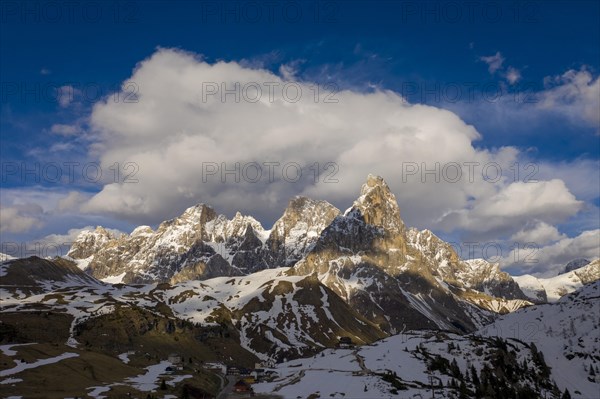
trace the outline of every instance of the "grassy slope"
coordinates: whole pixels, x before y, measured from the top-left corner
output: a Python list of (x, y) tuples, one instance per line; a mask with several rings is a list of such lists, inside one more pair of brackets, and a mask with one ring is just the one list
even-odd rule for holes
[[(3, 395), (16, 395), (34, 398), (58, 398), (83, 396), (88, 392), (87, 388), (122, 382), (126, 378), (145, 373), (145, 367), (167, 359), (169, 353), (178, 353), (185, 357), (185, 368), (181, 373), (190, 374), (194, 377), (183, 382), (201, 387), (208, 392), (216, 393), (220, 387), (220, 379), (215, 375), (202, 368), (205, 361), (218, 361), (229, 362), (232, 357), (239, 365), (252, 366), (256, 358), (241, 347), (233, 338), (216, 336), (200, 342), (196, 337), (203, 331), (199, 327), (139, 308), (120, 306), (115, 312), (86, 321), (79, 327), (76, 339), (81, 343), (77, 349), (65, 345), (67, 339), (72, 318), (67, 315), (54, 312), (41, 311), (0, 314), (1, 344), (35, 342), (36, 345), (15, 347), (16, 356), (0, 355), (0, 370), (11, 369), (22, 359), (29, 363), (39, 359), (49, 358), (67, 352), (78, 353), (78, 357), (63, 360), (59, 362), (24, 371), (10, 376), (24, 381), (2, 385)], [(144, 398), (147, 394), (128, 387), (114, 386), (109, 395), (121, 397), (128, 392)], [(132, 350), (136, 352), (125, 365), (116, 355)], [(182, 384), (180, 383), (166, 391), (178, 395)]]

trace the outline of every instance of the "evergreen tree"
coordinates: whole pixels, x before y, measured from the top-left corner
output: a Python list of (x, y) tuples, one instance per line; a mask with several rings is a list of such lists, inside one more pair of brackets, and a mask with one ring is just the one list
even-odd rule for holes
[(525, 375), (528, 371), (528, 367), (527, 360), (525, 359), (523, 360), (522, 369)]
[(162, 379), (161, 382), (160, 389), (162, 390), (166, 390), (167, 388), (167, 387), (166, 383), (164, 379)]
[(459, 389), (459, 399), (465, 399), (469, 398), (467, 387), (464, 381), (461, 381), (461, 383)]
[(530, 349), (532, 353), (532, 355), (537, 355), (538, 352), (537, 347), (535, 344), (536, 343), (531, 343), (530, 348)]
[(562, 396), (561, 395), (561, 399), (571, 399), (571, 396), (568, 390), (569, 389), (565, 389), (565, 390)]
[(453, 359), (450, 365), (450, 371), (452, 376), (458, 378), (458, 379), (462, 379), (462, 374), (457, 364), (456, 359)]
[(476, 369), (475, 370), (474, 366), (471, 366), (471, 373), (473, 384), (477, 390), (478, 387), (479, 389), (480, 384), (480, 380), (478, 377)]

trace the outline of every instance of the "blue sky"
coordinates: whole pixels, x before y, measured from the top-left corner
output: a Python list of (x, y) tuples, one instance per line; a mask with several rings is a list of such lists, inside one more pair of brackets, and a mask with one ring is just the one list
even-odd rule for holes
[[(383, 173), (399, 199), (404, 218), (414, 226), (431, 229), (450, 241), (500, 242), (508, 248), (517, 237), (538, 242), (549, 258), (561, 251), (588, 256), (597, 254), (600, 238), (592, 234), (584, 244), (574, 240), (585, 232), (597, 232), (599, 222), (598, 164), (600, 151), (598, 95), (600, 60), (600, 4), (594, 1), (440, 2), (393, 1), (241, 2), (93, 2), (7, 1), (2, 3), (0, 35), (2, 197), (2, 241), (22, 243), (42, 239), (50, 234), (68, 235), (69, 229), (101, 224), (128, 232), (137, 224), (155, 225), (196, 202), (206, 202), (231, 217), (236, 208), (257, 215), (267, 228), (283, 210), (290, 195), (307, 194), (329, 200), (342, 209), (349, 206), (366, 174), (390, 169), (366, 159), (364, 168), (344, 167), (352, 152), (324, 152), (315, 158), (306, 155), (312, 147), (307, 142), (286, 152), (249, 150), (249, 160), (263, 161), (270, 156), (279, 161), (338, 162), (342, 179), (334, 188), (309, 183), (244, 187), (192, 184), (188, 187), (172, 178), (135, 185), (135, 193), (118, 190), (120, 198), (136, 197), (125, 205), (106, 196), (111, 162), (134, 162), (141, 167), (139, 177), (144, 179), (151, 170), (137, 160), (166, 144), (128, 146), (132, 139), (105, 120), (127, 112), (123, 82), (141, 83), (146, 76), (136, 81), (134, 68), (147, 59), (146, 68), (164, 79), (170, 63), (155, 56), (162, 51), (166, 60), (181, 59), (191, 54), (197, 64), (217, 65), (219, 61), (235, 63), (241, 75), (260, 68), (286, 80), (337, 88), (342, 103), (348, 91), (366, 98), (371, 94), (392, 91), (413, 105), (424, 104), (453, 112), (462, 122), (462, 133), (472, 125), (479, 135), (468, 140), (469, 156), (454, 159), (463, 163), (471, 155), (522, 168), (531, 162), (540, 181), (560, 180), (565, 186), (547, 184), (555, 191), (521, 194), (514, 185), (508, 192), (522, 198), (523, 214), (509, 210), (515, 218), (510, 227), (494, 219), (507, 219), (506, 214), (489, 213), (507, 193), (513, 171), (502, 168), (508, 179), (502, 187), (456, 188), (464, 199), (446, 203), (417, 200), (404, 192), (410, 185), (392, 172)], [(52, 163), (68, 162), (101, 162), (105, 180), (82, 179), (82, 170), (75, 170), (75, 182), (55, 182), (40, 170)], [(535, 203), (528, 210), (525, 195), (564, 198), (557, 206), (565, 212)], [(161, 206), (152, 204), (153, 193), (163, 189), (184, 193), (176, 200), (163, 197)], [(24, 177), (14, 169), (37, 164), (43, 168)], [(445, 197), (445, 191), (433, 185), (421, 195)], [(96, 107), (108, 98), (121, 98), (120, 107)], [(417, 151), (415, 157), (401, 161), (434, 163)], [(203, 133), (182, 129), (176, 131), (199, 140)], [(142, 103), (152, 97), (139, 85)], [(437, 210), (428, 212), (418, 202), (428, 203)], [(135, 136), (140, 141), (152, 143), (152, 136)], [(534, 169), (520, 170), (519, 180)], [(237, 127), (243, 135), (244, 122), (241, 118)], [(523, 265), (507, 265), (517, 271)], [(235, 200), (248, 195), (248, 202)]]

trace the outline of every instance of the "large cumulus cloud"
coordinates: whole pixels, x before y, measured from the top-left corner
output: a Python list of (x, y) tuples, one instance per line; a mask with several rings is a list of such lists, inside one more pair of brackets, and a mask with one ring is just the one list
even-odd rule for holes
[[(508, 236), (517, 233), (527, 223), (557, 223), (576, 214), (582, 205), (561, 180), (549, 178), (535, 182), (512, 178), (511, 166), (523, 157), (516, 148), (504, 147), (491, 151), (476, 148), (480, 133), (452, 112), (435, 107), (408, 103), (397, 93), (377, 90), (369, 93), (342, 91), (328, 97), (323, 89), (315, 102), (315, 87), (309, 82), (291, 82), (267, 70), (247, 68), (235, 62), (206, 63), (196, 55), (173, 49), (160, 49), (139, 64), (119, 95), (110, 97), (94, 106), (90, 120), (94, 143), (91, 150), (105, 169), (115, 164), (136, 163), (135, 183), (109, 182), (82, 207), (83, 211), (109, 214), (138, 222), (155, 223), (178, 214), (186, 207), (198, 202), (210, 203), (219, 211), (230, 215), (237, 210), (256, 215), (268, 224), (278, 217), (292, 195), (304, 195), (328, 200), (343, 208), (351, 204), (369, 172), (385, 177), (399, 201), (403, 218), (409, 225), (450, 230), (458, 228), (480, 233), (499, 232)], [(272, 182), (265, 167), (263, 177), (254, 183), (242, 178), (238, 184), (230, 174), (224, 184), (218, 175), (203, 179), (202, 164), (214, 163), (232, 168), (238, 162), (242, 165), (252, 162), (279, 162)], [(303, 177), (293, 183), (283, 178), (281, 167), (294, 161), (303, 167)], [(323, 181), (332, 169), (322, 170), (328, 162), (336, 163), (338, 170), (334, 177), (339, 183)], [(239, 84), (240, 102), (232, 94), (221, 100), (221, 88), (234, 88), (235, 83)], [(293, 98), (298, 87), (303, 92), (297, 102), (282, 97), (282, 87), (290, 82), (288, 96)], [(447, 165), (461, 165), (462, 177), (455, 181), (455, 170)], [(317, 182), (314, 175), (314, 162), (319, 162), (321, 172)], [(264, 91), (258, 100), (252, 87), (255, 83)], [(216, 95), (205, 96), (208, 87), (220, 89)], [(267, 92), (269, 85), (275, 88), (273, 99)], [(482, 174), (482, 168), (491, 164), (495, 167)], [(248, 89), (245, 98), (241, 89), (245, 84)], [(432, 174), (423, 174), (423, 169), (434, 170)], [(504, 172), (495, 177), (498, 169)]]

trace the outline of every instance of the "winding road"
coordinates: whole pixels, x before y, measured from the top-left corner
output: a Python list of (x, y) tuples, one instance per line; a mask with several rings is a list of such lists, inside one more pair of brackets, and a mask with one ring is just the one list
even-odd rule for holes
[[(235, 378), (228, 378), (221, 375), (218, 375), (221, 380), (222, 389), (221, 390), (217, 396), (216, 399), (227, 399), (230, 394), (232, 393), (235, 382)], [(224, 383), (227, 382), (226, 384)]]

